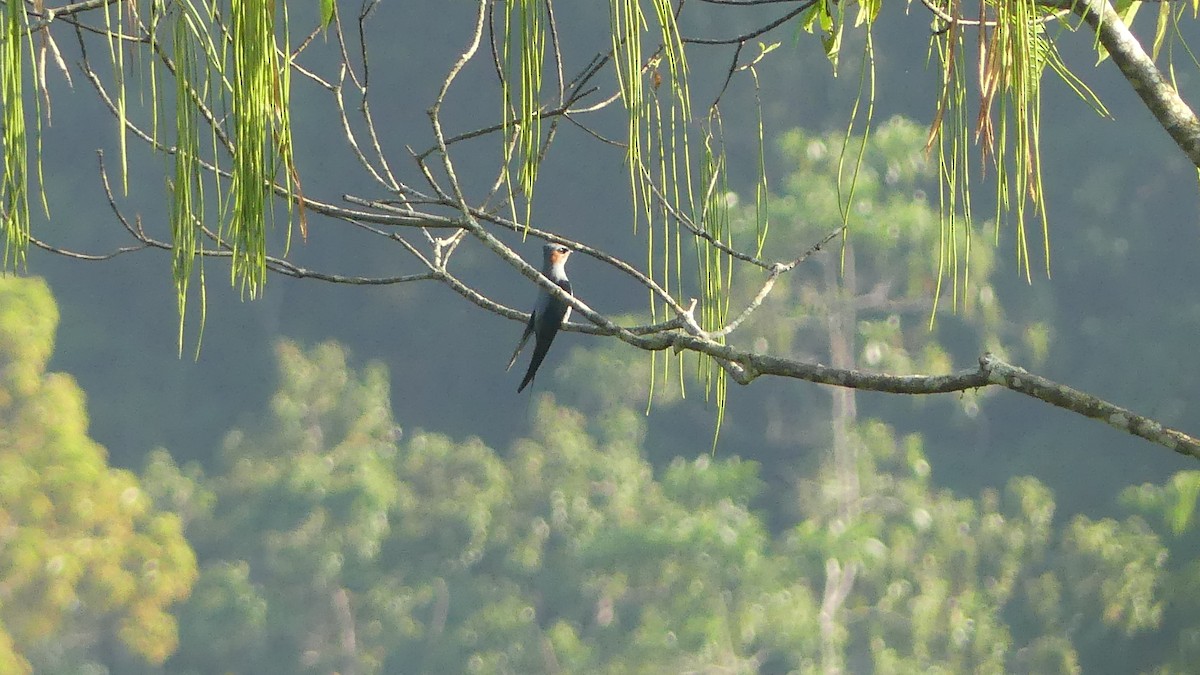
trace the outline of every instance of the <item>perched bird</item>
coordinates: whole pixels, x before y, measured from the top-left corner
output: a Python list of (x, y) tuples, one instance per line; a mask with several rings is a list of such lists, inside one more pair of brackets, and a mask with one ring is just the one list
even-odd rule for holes
[[(507, 367), (511, 369), (531, 335), (536, 336), (534, 349), (529, 367), (517, 390), (519, 394), (535, 377), (537, 371), (545, 357), (560, 327), (570, 315), (571, 308), (544, 289), (539, 289), (539, 294), (529, 320)], [(565, 263), (572, 250), (557, 244), (546, 244), (543, 249), (544, 257), (541, 273), (568, 293), (573, 292), (565, 271)]]

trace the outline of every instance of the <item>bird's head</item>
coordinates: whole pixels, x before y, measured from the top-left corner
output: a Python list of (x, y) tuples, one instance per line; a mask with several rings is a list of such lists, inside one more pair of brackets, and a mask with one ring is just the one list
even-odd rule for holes
[(571, 249), (559, 244), (546, 244), (544, 247), (544, 257), (547, 265), (553, 267), (558, 267), (564, 264), (571, 253)]

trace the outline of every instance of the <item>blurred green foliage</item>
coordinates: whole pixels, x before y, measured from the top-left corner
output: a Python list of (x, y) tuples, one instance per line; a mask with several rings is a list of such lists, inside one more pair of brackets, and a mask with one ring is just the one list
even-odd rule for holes
[[(1079, 635), (1131, 636), (1161, 625), (1166, 548), (1139, 516), (1055, 525), (1053, 496), (1036, 478), (1020, 478), (971, 500), (937, 487), (919, 435), (900, 436), (880, 421), (858, 424), (860, 503), (846, 509), (837, 467), (829, 460), (798, 484), (795, 524), (774, 534), (752, 505), (763, 485), (757, 464), (733, 458), (678, 458), (658, 472), (644, 459), (642, 416), (632, 408), (607, 416), (602, 428), (544, 394), (535, 405), (531, 434), (506, 452), (424, 431), (401, 434), (392, 421), (386, 376), (377, 365), (356, 371), (335, 344), (305, 350), (284, 342), (278, 350), (281, 384), (258, 428), (229, 433), (217, 469), (177, 468), (166, 452), (155, 453), (144, 478), (159, 508), (178, 511), (202, 564), (195, 591), (179, 608), (181, 644), (166, 668), (171, 672), (515, 672), (816, 672), (836, 661), (858, 672), (1075, 672)], [(844, 610), (829, 614), (830, 579), (846, 579)]]
[(58, 321), (57, 309), (47, 286), (37, 279), (0, 278), (0, 672), (76, 672), (97, 656), (90, 651), (99, 643), (134, 654), (151, 663), (160, 663), (176, 648), (176, 622), (168, 607), (188, 594), (196, 575), (196, 562), (177, 515), (155, 508), (135, 474), (108, 466), (105, 449), (88, 437), (84, 395), (68, 375), (46, 372)]

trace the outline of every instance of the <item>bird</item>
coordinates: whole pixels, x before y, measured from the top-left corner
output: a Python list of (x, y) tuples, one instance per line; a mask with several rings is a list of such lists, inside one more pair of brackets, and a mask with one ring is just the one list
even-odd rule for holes
[[(545, 289), (540, 290), (529, 320), (512, 356), (507, 369), (511, 369), (530, 337), (535, 335), (535, 346), (527, 372), (517, 389), (518, 393), (522, 392), (527, 385), (532, 382), (552, 343), (561, 326), (570, 317), (571, 309), (567, 303), (555, 297)], [(543, 248), (543, 257), (542, 274), (568, 293), (573, 292), (565, 270), (565, 263), (571, 252), (567, 247), (557, 244), (546, 244)]]

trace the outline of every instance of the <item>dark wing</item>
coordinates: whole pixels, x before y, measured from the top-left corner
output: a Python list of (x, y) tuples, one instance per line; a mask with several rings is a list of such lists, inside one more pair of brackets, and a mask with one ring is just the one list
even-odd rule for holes
[[(536, 335), (535, 346), (527, 372), (517, 390), (518, 394), (533, 380), (553, 341), (562, 324), (570, 312), (570, 306), (551, 297), (547, 303), (544, 315), (536, 315), (538, 319), (532, 323)], [(556, 283), (567, 292), (571, 292), (570, 282), (565, 279)]]
[(534, 327), (537, 315), (536, 308), (535, 308), (515, 349), (506, 370), (510, 370), (530, 337), (534, 332)]

